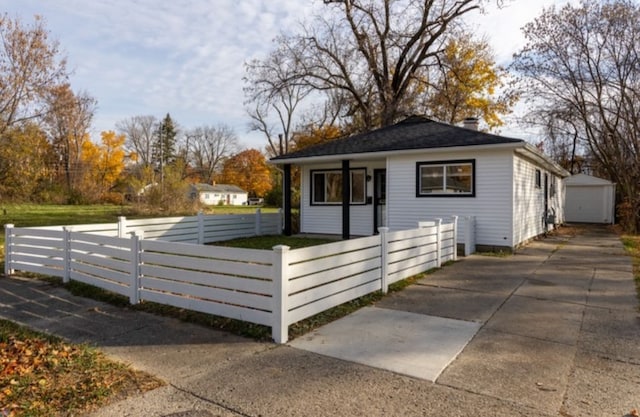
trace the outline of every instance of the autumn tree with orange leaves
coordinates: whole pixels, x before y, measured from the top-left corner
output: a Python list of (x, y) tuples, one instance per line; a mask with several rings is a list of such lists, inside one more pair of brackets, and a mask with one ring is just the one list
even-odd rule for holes
[(26, 123), (19, 127), (9, 127), (0, 137), (0, 200), (5, 201), (9, 200), (18, 201), (38, 199), (44, 185), (52, 183), (52, 174), (51, 163), (55, 159), (52, 148), (46, 137), (45, 133), (34, 123)]
[(218, 182), (222, 183), (235, 185), (248, 192), (249, 196), (254, 197), (262, 197), (273, 188), (271, 170), (264, 155), (258, 149), (249, 149), (236, 154), (225, 161), (222, 171), (218, 178)]
[(469, 116), (484, 120), (490, 131), (504, 124), (501, 116), (509, 114), (518, 97), (514, 92), (506, 87), (507, 70), (496, 64), (490, 45), (484, 40), (474, 40), (470, 34), (464, 34), (450, 39), (445, 46), (440, 58), (440, 65), (435, 69), (432, 78), (437, 81), (431, 83), (431, 92), (424, 97), (426, 110), (424, 114), (429, 114), (440, 120), (450, 124), (458, 124)]
[(112, 131), (103, 131), (101, 134), (101, 144), (96, 144), (91, 141), (87, 141), (82, 144), (81, 160), (85, 173), (81, 186), (81, 190), (85, 197), (92, 197), (92, 200), (105, 199), (112, 187), (115, 185), (124, 169), (125, 165), (126, 152), (123, 148), (126, 138), (123, 134), (118, 135)]

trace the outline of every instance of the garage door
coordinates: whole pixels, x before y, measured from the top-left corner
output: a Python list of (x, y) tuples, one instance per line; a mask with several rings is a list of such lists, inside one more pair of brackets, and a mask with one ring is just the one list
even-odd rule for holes
[(604, 223), (610, 223), (608, 212), (610, 205), (606, 198), (606, 187), (580, 186), (567, 186), (566, 193), (565, 217), (567, 222)]

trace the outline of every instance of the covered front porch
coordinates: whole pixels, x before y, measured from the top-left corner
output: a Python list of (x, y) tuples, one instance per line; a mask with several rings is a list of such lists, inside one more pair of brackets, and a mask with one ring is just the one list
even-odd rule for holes
[[(300, 233), (307, 234), (338, 235), (344, 240), (359, 236), (366, 236), (377, 234), (380, 228), (388, 225), (386, 208), (387, 200), (387, 180), (386, 159), (366, 160), (357, 160), (345, 159), (340, 161), (324, 162), (320, 161), (316, 164), (301, 166), (300, 193)], [(283, 231), (286, 236), (294, 233), (292, 225), (292, 164), (288, 163), (282, 166), (283, 176), (283, 203), (284, 216)]]

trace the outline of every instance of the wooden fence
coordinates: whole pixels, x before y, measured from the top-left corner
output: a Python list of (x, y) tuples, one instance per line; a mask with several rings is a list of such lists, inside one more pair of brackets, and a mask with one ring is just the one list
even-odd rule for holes
[[(59, 230), (5, 226), (5, 274), (9, 275), (18, 270), (62, 277), (63, 281), (77, 280), (127, 296), (132, 304), (145, 300), (264, 325), (271, 326), (274, 342), (285, 343), (288, 339), (288, 326), (320, 312), (375, 291), (387, 291), (389, 284), (440, 266), (444, 262), (456, 259), (457, 217), (449, 221), (422, 222), (417, 229), (390, 232), (387, 228), (381, 228), (379, 235), (299, 249), (277, 246), (270, 250), (240, 249), (147, 239), (147, 234), (153, 235), (153, 231), (133, 230), (128, 238), (108, 236), (65, 229)], [(217, 232), (210, 230), (197, 233), (214, 236)], [(164, 234), (173, 238), (177, 234)], [(251, 233), (246, 230), (237, 233)]]

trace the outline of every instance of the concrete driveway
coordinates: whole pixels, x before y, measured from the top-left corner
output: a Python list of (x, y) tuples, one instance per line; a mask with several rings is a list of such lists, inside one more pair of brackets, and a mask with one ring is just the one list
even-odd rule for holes
[(69, 295), (66, 291), (39, 282), (2, 278), (0, 282), (0, 316), (75, 340), (96, 343), (106, 353), (167, 380), (168, 386), (100, 409), (94, 416), (373, 416), (623, 416), (640, 406), (640, 321), (630, 260), (617, 237), (604, 227), (590, 227), (574, 238), (552, 237), (533, 242), (513, 256), (504, 258), (474, 255), (439, 270), (402, 291), (389, 295), (372, 307), (368, 307), (282, 346), (257, 342), (170, 319), (132, 311)]

